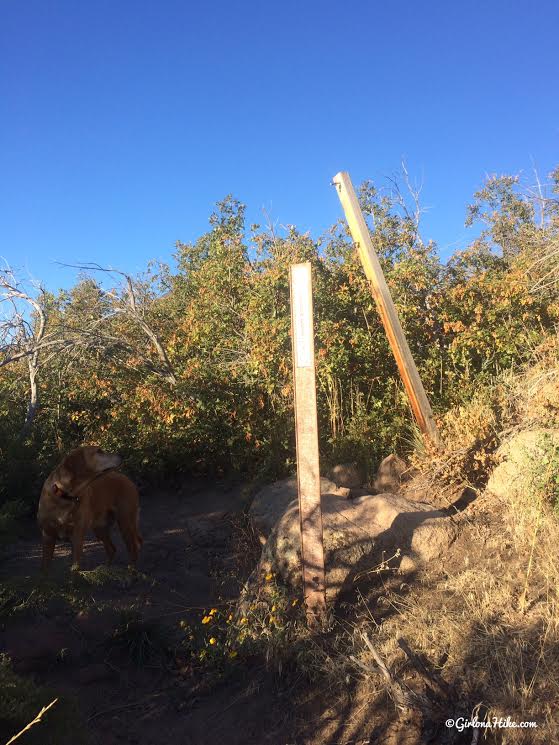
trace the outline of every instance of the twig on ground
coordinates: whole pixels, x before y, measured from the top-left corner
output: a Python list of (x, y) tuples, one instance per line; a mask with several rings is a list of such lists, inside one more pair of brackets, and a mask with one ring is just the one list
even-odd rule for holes
[(107, 714), (140, 706), (146, 703), (146, 702), (163, 694), (167, 691), (172, 689), (173, 685), (168, 687), (137, 700), (129, 703), (113, 707), (99, 711), (92, 715), (87, 720), (88, 723), (100, 716)]
[(420, 676), (430, 685), (437, 689), (438, 693), (444, 697), (447, 702), (451, 697), (450, 689), (444, 680), (436, 673), (429, 669), (421, 657), (412, 651), (408, 644), (402, 637), (397, 640), (398, 644)]
[[(361, 635), (364, 642), (371, 653), (376, 664), (380, 670), (387, 683), (389, 691), (397, 707), (402, 710), (411, 709), (417, 707), (416, 694), (409, 689), (405, 684), (401, 684), (388, 669), (382, 659), (365, 632), (362, 632)], [(354, 663), (367, 672), (373, 672), (374, 668), (365, 664), (352, 655), (351, 658)]]
[(58, 701), (58, 698), (55, 698), (51, 703), (41, 709), (41, 710), (32, 721), (31, 721), (19, 732), (7, 741), (6, 745), (10, 745), (13, 743), (32, 727), (37, 724), (41, 722), (43, 717), (49, 709), (55, 705)]

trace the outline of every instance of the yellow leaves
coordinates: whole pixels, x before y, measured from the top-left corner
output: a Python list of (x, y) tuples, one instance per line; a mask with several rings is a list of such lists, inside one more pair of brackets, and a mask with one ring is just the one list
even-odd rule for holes
[(443, 324), (443, 328), (445, 332), (451, 331), (457, 333), (465, 331), (466, 327), (462, 321), (456, 321), (452, 322), (448, 321)]

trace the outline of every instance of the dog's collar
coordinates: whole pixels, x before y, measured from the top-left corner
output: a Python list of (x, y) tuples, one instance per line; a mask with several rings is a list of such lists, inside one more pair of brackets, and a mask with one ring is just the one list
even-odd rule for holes
[(111, 471), (115, 471), (115, 467), (110, 467), (96, 474), (91, 478), (83, 483), (72, 493), (61, 490), (58, 496), (70, 502), (79, 503), (79, 493), (97, 479), (102, 476)]
[(77, 502), (79, 501), (79, 497), (71, 494), (68, 492), (62, 491), (58, 491), (60, 492), (56, 495), (63, 499), (73, 502)]

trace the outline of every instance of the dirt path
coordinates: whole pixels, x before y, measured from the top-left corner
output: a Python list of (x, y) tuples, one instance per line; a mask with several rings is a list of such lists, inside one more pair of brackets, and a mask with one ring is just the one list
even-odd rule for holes
[[(45, 588), (37, 590), (40, 556), (39, 540), (20, 541), (10, 548), (1, 568), (1, 576), (20, 587), (19, 611), (5, 624), (0, 637), (0, 650), (8, 651), (18, 671), (32, 674), (38, 683), (75, 697), (87, 724), (92, 745), (160, 745), (195, 745), (273, 743), (279, 745), (292, 742), (289, 700), (282, 700), (282, 690), (260, 660), (206, 691), (178, 658), (162, 661), (150, 655), (155, 639), (139, 630), (137, 637), (125, 637), (121, 648), (105, 644), (125, 612), (138, 614), (144, 625), (154, 624), (154, 633), (176, 635), (180, 620), (196, 624), (211, 607), (225, 608), (237, 597), (244, 579), (240, 572), (232, 525), (247, 503), (240, 489), (200, 481), (191, 483), (178, 495), (149, 493), (142, 498), (141, 529), (145, 539), (138, 576), (125, 572), (126, 553), (119, 539), (113, 582), (108, 571), (108, 581), (97, 581), (98, 571), (90, 571), (105, 561), (101, 545), (89, 540), (84, 549), (83, 573), (74, 579), (69, 574), (70, 552), (68, 545), (57, 546), (50, 583), (51, 588), (76, 586), (85, 600), (79, 612), (57, 595), (36, 608), (32, 602)], [(29, 590), (29, 598), (21, 594), (21, 586)]]

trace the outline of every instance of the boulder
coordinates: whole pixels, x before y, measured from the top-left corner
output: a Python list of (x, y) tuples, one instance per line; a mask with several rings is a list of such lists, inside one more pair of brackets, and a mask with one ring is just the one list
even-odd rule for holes
[(400, 489), (402, 483), (410, 478), (411, 474), (411, 470), (405, 462), (395, 454), (392, 454), (383, 459), (378, 469), (375, 477), (373, 483), (374, 490), (378, 493), (397, 493)]
[[(249, 510), (249, 516), (254, 527), (263, 542), (268, 538), (274, 526), (285, 513), (291, 502), (298, 499), (297, 477), (291, 477), (267, 485), (256, 494)], [(332, 494), (347, 499), (348, 495), (347, 489), (337, 487), (335, 483), (326, 478), (320, 478), (321, 495)]]
[[(456, 537), (456, 529), (450, 517), (430, 504), (408, 500), (399, 495), (389, 493), (362, 496), (349, 501), (332, 492), (325, 492), (322, 500), (327, 602), (334, 602), (340, 591), (349, 586), (355, 574), (374, 568), (386, 557), (407, 555), (417, 566), (441, 557)], [(263, 550), (262, 557), (247, 586), (247, 593), (254, 594), (265, 575), (274, 572), (293, 588), (301, 586), (299, 505), (294, 499), (274, 527)]]
[(497, 451), (499, 463), (491, 474), (486, 487), (487, 491), (501, 498), (516, 501), (536, 503), (534, 498), (539, 486), (541, 488), (546, 477), (545, 469), (550, 467), (550, 460), (554, 457), (554, 453), (559, 453), (559, 430), (553, 429), (536, 429), (518, 432), (513, 435), (501, 445)]
[(343, 487), (351, 489), (357, 489), (365, 483), (366, 477), (363, 469), (359, 467), (357, 463), (352, 463), (344, 463), (333, 466), (328, 473), (328, 478), (339, 487)]

